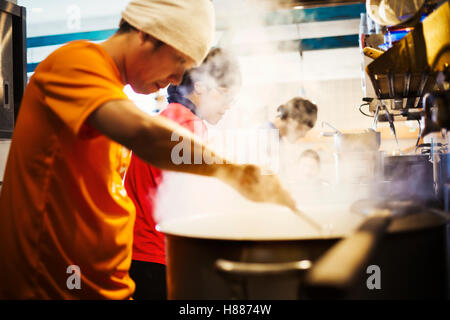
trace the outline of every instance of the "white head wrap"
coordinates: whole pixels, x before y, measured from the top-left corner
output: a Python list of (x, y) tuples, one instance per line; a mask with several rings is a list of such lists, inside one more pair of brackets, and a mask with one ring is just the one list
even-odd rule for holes
[(122, 18), (132, 26), (146, 33), (171, 46), (186, 55), (190, 57), (199, 65), (206, 56), (212, 44), (214, 34), (215, 24), (214, 9), (210, 0), (131, 0), (122, 13)]

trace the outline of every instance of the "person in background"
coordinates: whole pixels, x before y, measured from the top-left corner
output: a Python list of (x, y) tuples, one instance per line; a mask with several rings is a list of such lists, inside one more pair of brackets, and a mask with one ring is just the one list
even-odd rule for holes
[(186, 72), (180, 85), (176, 86), (171, 84), (168, 88), (168, 101), (172, 104), (180, 104), (202, 120), (204, 120), (213, 125), (218, 123), (225, 113), (229, 108), (234, 100), (242, 82), (238, 61), (230, 52), (221, 48), (212, 48), (200, 67), (192, 69)]
[(321, 182), (320, 181), (320, 175), (321, 163), (319, 154), (315, 151), (311, 149), (307, 149), (300, 154), (298, 163), (297, 168), (298, 168), (298, 172), (299, 182), (317, 183)]
[[(210, 0), (131, 0), (123, 12), (119, 31), (100, 44), (87, 41), (75, 41), (57, 49), (38, 65), (25, 90), (10, 147), (0, 198), (0, 299), (130, 299), (136, 286), (128, 274), (131, 262), (135, 208), (124, 187), (118, 167), (118, 144), (123, 146), (145, 161), (163, 169), (219, 178), (249, 199), (256, 201), (271, 201), (295, 207), (294, 200), (284, 190), (276, 176), (263, 176), (258, 166), (234, 164), (218, 156), (190, 132), (169, 119), (159, 116), (150, 116), (139, 110), (123, 91), (125, 85), (130, 84), (135, 92), (143, 94), (153, 93), (170, 84), (179, 84), (186, 70), (201, 64), (210, 49), (214, 33), (214, 10)], [(198, 153), (204, 156), (201, 164), (174, 161), (172, 151), (181, 143), (172, 139), (174, 134), (192, 147), (185, 151), (191, 159)]]
[[(273, 121), (269, 121), (258, 127), (259, 130), (270, 132), (278, 136), (279, 145), (275, 147), (272, 145), (267, 145), (265, 152), (265, 159), (278, 159), (279, 163), (277, 172), (283, 181), (287, 182), (293, 179), (297, 175), (290, 172), (296, 165), (297, 159), (291, 157), (292, 152), (291, 148), (313, 128), (316, 122), (318, 109), (316, 105), (309, 100), (301, 97), (294, 97), (289, 100), (277, 108), (278, 113), (276, 117)], [(273, 160), (269, 160), (270, 163), (277, 163)], [(264, 166), (265, 162), (263, 160), (260, 165)]]
[(291, 143), (295, 143), (301, 138), (305, 136), (307, 132), (313, 128), (316, 122), (318, 109), (314, 103), (302, 97), (294, 97), (277, 108), (278, 114), (274, 120), (268, 123), (267, 127), (274, 129), (278, 129), (280, 138), (280, 140), (286, 140)]
[[(241, 76), (237, 60), (223, 49), (213, 48), (199, 67), (188, 70), (179, 85), (169, 85), (168, 90), (168, 100), (170, 104), (162, 111), (160, 115), (175, 121), (201, 138), (206, 138), (207, 130), (203, 120), (215, 125), (222, 117), (230, 105), (241, 83)], [(134, 228), (134, 234), (132, 260), (130, 271), (130, 275), (137, 285), (133, 299), (166, 299), (166, 276), (164, 235), (155, 229), (154, 209), (157, 190), (163, 178), (163, 172), (159, 169), (150, 165), (133, 154), (125, 178), (125, 186), (128, 195), (134, 202), (136, 209), (136, 220)], [(173, 195), (175, 202), (177, 196)]]

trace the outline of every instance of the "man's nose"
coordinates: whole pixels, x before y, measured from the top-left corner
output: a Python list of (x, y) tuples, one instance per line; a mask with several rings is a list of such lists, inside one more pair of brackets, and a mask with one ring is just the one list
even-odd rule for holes
[(172, 75), (169, 79), (170, 83), (174, 84), (175, 85), (179, 85), (181, 83), (183, 76), (184, 73), (180, 73)]
[(230, 109), (231, 108), (231, 104), (227, 103), (226, 105), (225, 103), (224, 110), (226, 111)]

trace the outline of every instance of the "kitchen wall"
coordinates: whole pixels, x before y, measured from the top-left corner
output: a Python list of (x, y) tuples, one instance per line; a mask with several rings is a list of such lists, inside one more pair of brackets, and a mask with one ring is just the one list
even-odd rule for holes
[[(364, 116), (358, 111), (363, 96), (361, 86), (361, 80), (358, 78), (343, 78), (329, 79), (325, 78), (319, 79), (305, 79), (301, 81), (295, 81), (259, 84), (255, 83), (246, 85), (241, 89), (240, 97), (236, 104), (230, 111), (223, 120), (223, 122), (236, 123), (241, 122), (242, 126), (265, 121), (273, 119), (276, 115), (276, 110), (278, 106), (286, 102), (293, 97), (300, 95), (304, 96), (316, 103), (318, 107), (318, 119), (316, 128), (321, 130), (320, 125), (322, 121), (326, 121), (343, 130), (358, 129), (368, 127), (373, 120)], [(285, 65), (286, 69), (293, 66)]]

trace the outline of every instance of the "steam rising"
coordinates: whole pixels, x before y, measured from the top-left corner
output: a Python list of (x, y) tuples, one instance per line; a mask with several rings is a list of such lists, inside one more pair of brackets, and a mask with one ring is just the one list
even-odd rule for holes
[[(159, 188), (155, 206), (155, 217), (158, 222), (196, 215), (239, 214), (264, 210), (269, 207), (275, 211), (288, 210), (277, 205), (256, 203), (245, 199), (233, 189), (219, 180), (178, 173), (165, 173), (163, 181)], [(274, 8), (274, 3), (261, 1), (239, 1), (234, 0), (226, 2), (226, 8), (217, 8), (217, 19), (220, 23), (217, 28), (225, 30), (218, 42), (218, 46), (237, 56), (242, 54), (256, 58), (262, 55), (273, 57), (270, 64), (278, 69), (288, 68), (293, 64), (284, 62), (282, 52), (287, 49), (279, 46), (279, 42), (271, 40), (266, 32), (268, 22), (277, 23), (269, 20), (276, 17), (284, 23), (291, 23), (291, 14), (287, 11), (278, 10), (276, 15), (272, 15)], [(297, 166), (281, 168), (278, 172), (284, 184), (285, 188), (290, 190), (300, 209), (317, 212), (319, 207), (329, 215), (330, 211), (330, 205), (337, 207), (347, 206), (350, 198), (354, 199), (355, 192), (341, 189), (337, 197), (338, 189), (331, 191), (324, 191), (324, 185), (313, 186), (308, 181), (304, 184), (295, 179), (297, 175)], [(241, 69), (244, 85), (234, 110), (242, 109), (256, 106), (246, 106), (241, 103), (248, 101), (276, 110), (279, 105), (286, 101), (265, 105), (268, 101), (278, 101), (279, 88), (265, 92), (261, 99), (254, 90), (246, 86), (246, 79), (252, 78), (254, 70), (245, 70)], [(244, 154), (241, 149), (235, 148), (235, 154), (229, 154), (230, 142), (225, 140), (218, 143), (217, 139), (210, 142), (214, 149), (225, 150), (227, 158), (238, 159)], [(284, 165), (296, 156), (288, 152), (278, 152), (278, 148), (274, 148), (277, 153), (277, 164)], [(262, 64), (257, 71), (259, 77), (270, 79), (274, 69)], [(209, 86), (214, 87), (218, 84), (213, 78), (202, 75), (202, 82), (210, 80)], [(241, 136), (234, 140), (251, 148), (250, 144), (243, 143), (248, 137)], [(322, 217), (315, 213), (317, 219), (325, 224), (331, 219)], [(255, 163), (254, 159), (244, 159), (244, 162)], [(236, 124), (229, 123), (227, 127), (236, 128)], [(219, 16), (221, 12), (226, 12), (226, 16)], [(267, 117), (260, 122), (272, 120)], [(225, 5), (219, 1), (216, 6)], [(352, 193), (351, 197), (342, 193)], [(246, 48), (245, 44), (253, 44)], [(246, 127), (241, 121), (239, 125)], [(302, 87), (299, 82), (299, 92)], [(301, 58), (299, 54), (299, 67)], [(330, 193), (324, 198), (326, 192)]]
[[(320, 158), (320, 172), (314, 180), (306, 180), (299, 176), (299, 153), (311, 146), (283, 143), (277, 151), (278, 174), (286, 189), (290, 191), (299, 209), (321, 224), (330, 234), (337, 233), (345, 234), (349, 232), (361, 222), (362, 217), (349, 211), (350, 204), (358, 200), (378, 196), (389, 197), (390, 195), (378, 193), (383, 187), (381, 167), (377, 167), (382, 156), (373, 151), (350, 156), (336, 156), (332, 146), (327, 150), (319, 150)], [(201, 216), (217, 217), (216, 223), (224, 222), (223, 215), (234, 217), (234, 223), (242, 222), (246, 225), (235, 226), (240, 230), (252, 230), (264, 228), (263, 232), (271, 233), (277, 227), (256, 223), (257, 212), (272, 212), (283, 220), (289, 213), (288, 209), (273, 204), (257, 203), (247, 200), (229, 186), (219, 180), (180, 173), (165, 172), (155, 203), (155, 220), (159, 223)], [(287, 64), (280, 58), (282, 50), (275, 41), (269, 41), (263, 27), (267, 24), (268, 15), (273, 9), (271, 2), (257, 1), (243, 1), (232, 0), (215, 3), (218, 13), (227, 12), (226, 16), (216, 16), (222, 24), (217, 27), (225, 29), (217, 45), (236, 55), (245, 54), (258, 60), (262, 55), (275, 54), (271, 66), (261, 65), (258, 71), (258, 77), (271, 78), (271, 70), (283, 68)], [(246, 79), (254, 77), (253, 70), (246, 70), (241, 68), (243, 84), (237, 103), (233, 108), (240, 116), (238, 125), (232, 121), (220, 123), (219, 128), (237, 128), (245, 126), (242, 116), (244, 108), (255, 107), (248, 104), (258, 104), (259, 108), (248, 122), (252, 124), (259, 117), (261, 122), (271, 120), (267, 115), (273, 113), (279, 104), (266, 103), (279, 100), (280, 86), (274, 83), (274, 89), (256, 93), (251, 87), (246, 87)], [(391, 192), (395, 187), (400, 190), (409, 188), (408, 181), (400, 181), (396, 184), (389, 184)], [(221, 150), (226, 146), (209, 141), (213, 148)], [(260, 110), (265, 108), (271, 109), (262, 120)], [(311, 234), (311, 230), (299, 228), (299, 234)], [(265, 214), (261, 214), (270, 224), (274, 221)], [(242, 151), (237, 148), (234, 156), (238, 159)], [(251, 212), (254, 225), (246, 218)], [(292, 232), (292, 227), (285, 226), (286, 233)], [(218, 84), (212, 78), (210, 85), (214, 87)], [(250, 47), (238, 44), (258, 44)], [(229, 225), (223, 228), (229, 230), (233, 226)], [(300, 93), (303, 85), (298, 83)], [(299, 55), (299, 73), (301, 63)], [(301, 218), (295, 219), (301, 224)], [(228, 154), (226, 158), (234, 158)], [(276, 16), (283, 18), (282, 14)], [(297, 224), (288, 219), (290, 223)]]
[(253, 202), (244, 198), (229, 186), (216, 179), (177, 173), (165, 173), (163, 182), (159, 187), (155, 210), (155, 219), (157, 223), (163, 226), (163, 231), (175, 232), (178, 234), (216, 237), (230, 239), (264, 239), (275, 238), (280, 239), (306, 237), (314, 238), (318, 237), (336, 235), (342, 236), (347, 234), (361, 222), (361, 216), (349, 213), (347, 205), (337, 205), (329, 206), (325, 203), (316, 202), (314, 206), (303, 207), (305, 214), (322, 226), (323, 231), (319, 232), (304, 220), (286, 208), (274, 204)]

